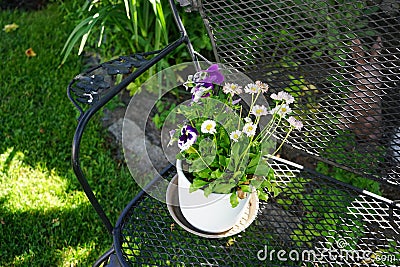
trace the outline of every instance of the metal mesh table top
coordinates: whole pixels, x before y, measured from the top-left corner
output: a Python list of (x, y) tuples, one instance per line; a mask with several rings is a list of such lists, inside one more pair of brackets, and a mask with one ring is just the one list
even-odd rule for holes
[(295, 115), (306, 124), (302, 133), (293, 134), (289, 144), (318, 158), (351, 170), (391, 184), (400, 185), (400, 86), (400, 9), (397, 1), (328, 1), (324, 0), (310, 1), (283, 0), (279, 1), (247, 0), (214, 1), (203, 0), (199, 8), (213, 40), (215, 53), (218, 61), (247, 74), (253, 78), (268, 82), (272, 91), (284, 90), (293, 94), (296, 98)]
[[(132, 266), (308, 266), (338, 266), (352, 266), (369, 262), (370, 266), (398, 266), (400, 262), (400, 206), (386, 199), (339, 184), (331, 179), (277, 160), (273, 165), (279, 174), (276, 182), (282, 185), (282, 193), (267, 203), (261, 202), (256, 221), (242, 233), (234, 236), (218, 239), (210, 239), (197, 236), (186, 231), (175, 222), (169, 213), (166, 205), (145, 194), (131, 206), (119, 229), (119, 241), (124, 259)], [(170, 179), (176, 174), (172, 168), (163, 179)], [(286, 251), (281, 253), (278, 258), (277, 251)]]

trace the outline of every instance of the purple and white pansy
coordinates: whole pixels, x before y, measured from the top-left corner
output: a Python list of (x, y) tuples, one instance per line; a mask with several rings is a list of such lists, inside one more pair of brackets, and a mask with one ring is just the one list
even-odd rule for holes
[(182, 151), (186, 150), (192, 146), (196, 141), (198, 136), (198, 132), (195, 128), (190, 125), (184, 125), (181, 130), (181, 134), (178, 141), (178, 146)]
[(193, 102), (198, 102), (202, 98), (209, 97), (214, 89), (214, 84), (221, 84), (224, 80), (224, 76), (220, 72), (217, 64), (212, 64), (207, 70), (203, 70), (198, 72), (193, 75), (189, 75), (187, 81), (183, 84), (186, 90), (191, 89), (192, 99)]

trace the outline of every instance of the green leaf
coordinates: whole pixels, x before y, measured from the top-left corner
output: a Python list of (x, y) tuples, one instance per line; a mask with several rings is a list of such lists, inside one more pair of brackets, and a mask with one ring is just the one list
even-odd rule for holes
[(209, 169), (204, 169), (204, 170), (194, 173), (194, 175), (197, 175), (195, 176), (203, 179), (210, 179), (210, 174)]
[(204, 194), (206, 197), (210, 195), (213, 191), (213, 183), (211, 183), (206, 187), (204, 189)]
[(313, 38), (309, 40), (311, 44), (317, 45), (320, 41), (319, 39)]
[(190, 154), (196, 154), (196, 150), (192, 147), (189, 147), (186, 151), (185, 149), (185, 153)]
[(208, 165), (204, 162), (203, 161), (203, 160), (199, 158), (194, 160), (190, 163), (189, 170), (191, 172), (199, 172), (208, 169)]
[(230, 197), (230, 201), (232, 208), (236, 208), (234, 207), (238, 206), (239, 202), (239, 199), (236, 193), (237, 192), (233, 192)]
[(60, 54), (64, 54), (61, 64), (64, 64), (67, 58), (71, 52), (78, 40), (84, 36), (84, 35), (89, 33), (92, 28), (90, 24), (93, 20), (93, 16), (87, 18), (77, 25), (72, 32), (68, 38)]
[(189, 189), (189, 191), (190, 193), (195, 191), (201, 188), (202, 188), (208, 184), (208, 182), (200, 179), (195, 178), (192, 183)]
[(241, 188), (243, 192), (251, 193), (251, 187), (248, 185), (241, 185)]
[(250, 168), (254, 168), (254, 170), (260, 160), (261, 155), (259, 154), (256, 155), (256, 156), (252, 158), (248, 165), (248, 169)]
[(256, 168), (254, 172), (255, 175), (267, 175), (269, 172), (271, 168), (268, 163), (264, 160), (260, 160), (260, 161)]
[(218, 169), (216, 170), (212, 172), (211, 171), (210, 178), (215, 179), (219, 179), (217, 178), (223, 177), (221, 176), (225, 173)]
[(215, 183), (215, 184), (213, 188), (213, 192), (223, 194), (227, 194), (231, 192), (232, 188), (233, 188), (237, 185), (234, 183)]
[(226, 168), (228, 164), (229, 160), (224, 156), (223, 155), (219, 155), (219, 164), (224, 167)]
[(321, 57), (323, 54), (323, 52), (319, 51), (315, 52), (314, 51), (313, 57)]
[(256, 188), (257, 189), (260, 187), (263, 182), (263, 180), (255, 178), (250, 181), (250, 185)]
[(281, 192), (280, 188), (276, 187), (273, 187), (272, 190), (275, 198), (276, 197), (281, 193)]
[(264, 191), (260, 190), (258, 192), (258, 196), (260, 200), (267, 201), (268, 201), (268, 193), (267, 195)]

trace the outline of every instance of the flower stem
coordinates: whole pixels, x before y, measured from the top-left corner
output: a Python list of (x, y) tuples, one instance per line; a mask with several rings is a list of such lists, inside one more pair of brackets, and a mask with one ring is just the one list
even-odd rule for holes
[(283, 145), (286, 141), (291, 132), (292, 132), (293, 128), (291, 127), (289, 131), (287, 133), (284, 139), (284, 141), (283, 139), (279, 147), (272, 153), (269, 155), (273, 156), (281, 149)]
[(209, 166), (204, 160), (200, 153), (199, 154), (198, 150), (193, 147), (192, 148), (199, 157), (199, 159), (206, 165), (204, 166), (208, 166), (207, 167), (211, 172), (212, 170)]

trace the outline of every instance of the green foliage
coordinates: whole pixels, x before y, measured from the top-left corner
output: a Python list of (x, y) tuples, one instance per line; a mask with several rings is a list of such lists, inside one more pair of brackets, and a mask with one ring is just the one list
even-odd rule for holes
[[(328, 0), (330, 1), (297, 0), (283, 8), (278, 4), (276, 4), (276, 11), (278, 16), (275, 17), (276, 22), (281, 24), (285, 29), (278, 32), (271, 32), (271, 42), (276, 45), (274, 56), (282, 54), (277, 52), (283, 49), (285, 57), (292, 57), (296, 52), (307, 50), (311, 50), (311, 57), (314, 58), (328, 57), (335, 61), (341, 66), (345, 66), (345, 53), (344, 42), (348, 41), (357, 37), (376, 36), (376, 32), (369, 30), (365, 30), (368, 23), (367, 15), (376, 11), (379, 7), (369, 7), (367, 1)], [(299, 41), (295, 34), (301, 33), (302, 29), (310, 30), (311, 36), (305, 39)], [(287, 20), (285, 12), (285, 8), (290, 8), (291, 15), (291, 19)], [(274, 9), (274, 4), (271, 8)]]
[[(300, 247), (304, 247), (315, 248), (315, 241), (325, 237), (327, 244), (334, 244), (337, 239), (345, 238), (356, 242), (363, 234), (364, 228), (361, 220), (350, 214), (349, 214), (347, 205), (354, 200), (350, 195), (343, 191), (333, 188), (328, 185), (321, 185), (317, 188), (312, 190), (306, 188), (307, 184), (313, 181), (302, 177), (293, 177), (290, 182), (283, 190), (277, 202), (286, 207), (294, 208), (293, 205), (295, 205), (303, 211), (302, 223), (298, 225), (298, 228), (294, 230), (291, 236), (296, 245)], [(354, 247), (346, 249), (355, 249), (355, 243)]]
[[(64, 56), (62, 62), (63, 64), (78, 42), (80, 43), (78, 54), (81, 54), (88, 44), (93, 50), (96, 47), (102, 47), (101, 54), (106, 57), (111, 57), (122, 54), (127, 54), (152, 51), (160, 49), (164, 47), (171, 41), (170, 37), (177, 38), (179, 34), (171, 11), (167, 0), (109, 0), (105, 1), (88, 1), (74, 12), (68, 15), (78, 17), (76, 27), (71, 33), (64, 46), (63, 52)], [(187, 30), (196, 49), (204, 51), (211, 51), (211, 44), (199, 14), (187, 14), (182, 12), (181, 16), (184, 24), (190, 25)], [(190, 59), (188, 53), (182, 47), (174, 52), (160, 63), (159, 69), (167, 67), (172, 63), (177, 64), (184, 60)]]
[[(114, 47), (116, 53), (126, 52), (133, 53), (147, 51), (158, 50), (161, 46), (168, 43), (168, 35), (166, 23), (166, 16), (170, 16), (168, 10), (164, 11), (164, 5), (159, 0), (155, 1), (146, 0), (116, 1), (107, 0), (109, 1), (100, 1), (86, 2), (82, 8), (78, 13), (83, 14), (84, 17), (71, 33), (63, 49), (64, 57), (62, 62), (64, 63), (76, 43), (80, 40), (79, 50), (78, 55), (82, 52), (90, 35), (94, 32), (101, 33), (96, 38), (97, 47), (103, 43), (105, 38), (110, 38), (109, 42), (114, 42)], [(129, 51), (120, 51), (126, 47)]]
[(28, 1), (24, 0), (16, 0), (10, 1), (4, 0), (0, 0), (0, 9), (7, 10), (5, 9), (12, 10), (16, 9), (25, 10), (36, 10), (41, 9), (46, 6), (49, 1), (50, 3), (50, 0), (32, 0)]
[[(321, 154), (324, 158), (333, 160), (337, 163), (368, 173), (379, 173), (380, 171), (378, 163), (383, 161), (386, 152), (386, 148), (382, 146), (376, 146), (373, 152), (372, 150), (369, 157), (365, 157), (365, 152), (357, 151), (357, 149), (353, 149), (350, 154), (348, 148), (351, 147), (358, 148), (359, 144), (356, 140), (355, 135), (348, 131), (339, 131), (337, 136), (329, 142), (327, 146)], [(328, 175), (346, 183), (350, 184), (361, 189), (367, 190), (376, 194), (381, 195), (378, 182), (369, 179), (337, 167), (330, 167), (326, 164), (321, 162), (317, 166), (317, 170), (323, 174)], [(376, 161), (372, 162), (369, 160), (371, 156), (375, 157)]]
[[(152, 118), (152, 120), (155, 125), (158, 129), (161, 129), (165, 122), (165, 121), (169, 115), (174, 116), (174, 115), (175, 114), (170, 112), (176, 107), (176, 104), (167, 102), (160, 99), (155, 103), (156, 112)], [(169, 119), (173, 122), (175, 121), (175, 117), (170, 117)]]
[[(352, 39), (357, 37), (372, 36), (376, 35), (376, 32), (363, 30), (368, 25), (368, 21), (365, 16), (377, 10), (378, 7), (369, 8), (366, 2), (351, 2), (343, 0), (335, 0), (337, 1), (318, 2), (306, 1), (310, 8), (320, 8), (310, 15), (315, 21), (315, 25), (322, 25), (313, 38), (304, 43), (304, 45), (311, 45), (311, 48), (318, 47), (317, 44), (323, 44), (325, 49), (319, 49), (314, 54), (315, 57), (319, 57), (325, 52), (339, 62), (342, 60), (341, 55), (343, 55), (340, 50), (334, 50), (341, 46), (341, 40), (346, 39)], [(349, 34), (349, 30), (355, 31)]]
[(322, 162), (318, 162), (316, 170), (322, 174), (330, 176), (338, 180), (343, 182), (354, 186), (358, 188), (363, 189), (376, 194), (381, 195), (380, 189), (379, 187), (379, 183), (370, 179), (361, 176), (356, 174), (337, 167), (331, 167), (327, 164)]
[[(161, 49), (174, 40), (180, 35), (176, 26), (168, 0), (104, 0), (100, 1), (86, 1), (83, 6), (77, 6), (75, 2), (72, 8), (61, 5), (67, 14), (66, 18), (75, 21), (76, 25), (66, 41), (62, 50), (63, 58), (61, 64), (64, 64), (79, 42), (78, 55), (85, 51), (96, 51), (100, 54), (104, 61), (117, 56), (143, 52), (148, 52)], [(212, 49), (208, 35), (199, 13), (187, 13), (181, 12), (182, 21), (187, 26), (187, 31), (193, 45), (194, 49), (209, 56)], [(183, 45), (173, 51), (129, 85), (127, 88), (133, 95), (143, 83), (157, 71), (160, 71), (172, 65), (190, 61), (191, 57)], [(163, 119), (156, 116), (155, 123), (161, 124)]]

